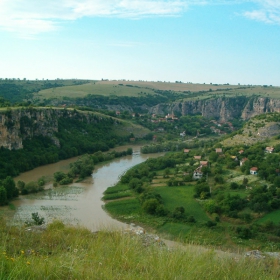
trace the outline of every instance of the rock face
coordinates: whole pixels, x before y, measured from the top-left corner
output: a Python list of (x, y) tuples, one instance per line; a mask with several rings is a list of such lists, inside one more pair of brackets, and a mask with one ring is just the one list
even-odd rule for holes
[(160, 104), (151, 108), (148, 112), (162, 115), (163, 114), (173, 112), (182, 115), (191, 115), (200, 114), (206, 118), (215, 119), (222, 121), (228, 121), (234, 118), (242, 118), (243, 120), (247, 120), (257, 115), (265, 113), (274, 112), (280, 112), (280, 100), (260, 97), (251, 97), (240, 96), (236, 97), (223, 97), (200, 100), (193, 100), (174, 103), (172, 105)]
[(59, 140), (55, 136), (55, 132), (58, 132), (58, 118), (73, 118), (89, 122), (94, 121), (90, 116), (90, 114), (86, 114), (80, 113), (75, 110), (69, 110), (45, 108), (40, 109), (38, 108), (32, 108), (28, 109), (20, 109), (8, 110), (0, 113), (0, 147), (3, 146), (3, 147), (11, 150), (14, 149), (19, 149), (23, 148), (22, 140), (29, 139), (35, 136), (46, 136), (50, 137), (53, 141), (55, 145), (60, 146)]

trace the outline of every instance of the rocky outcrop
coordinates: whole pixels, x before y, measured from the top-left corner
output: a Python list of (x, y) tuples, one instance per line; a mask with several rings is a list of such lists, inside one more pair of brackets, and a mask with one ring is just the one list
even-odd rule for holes
[(274, 112), (280, 112), (280, 100), (260, 97), (251, 97), (240, 96), (236, 97), (225, 97), (213, 98), (201, 100), (188, 100), (186, 101), (173, 103), (172, 105), (163, 104), (159, 104), (151, 108), (149, 111), (151, 113), (162, 115), (162, 114), (174, 112), (174, 114), (185, 115), (191, 115), (200, 114), (205, 117), (211, 119), (216, 119), (222, 121), (228, 121), (235, 118), (242, 118), (243, 120), (247, 120), (257, 115), (265, 113)]
[(92, 122), (96, 121), (96, 117), (94, 118), (92, 114), (88, 113), (86, 114), (79, 112), (75, 110), (57, 109), (45, 108), (30, 108), (28, 109), (10, 109), (6, 111), (0, 112), (0, 146), (11, 150), (14, 149), (19, 149), (23, 148), (23, 140), (30, 139), (35, 136), (43, 136), (51, 138), (54, 144), (59, 147), (60, 145), (59, 140), (55, 137), (55, 133), (58, 132), (58, 122), (59, 118), (74, 118), (79, 120), (88, 122)]

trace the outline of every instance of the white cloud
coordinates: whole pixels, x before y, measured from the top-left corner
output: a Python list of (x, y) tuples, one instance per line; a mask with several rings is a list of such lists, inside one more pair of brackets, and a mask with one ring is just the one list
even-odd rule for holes
[(65, 21), (74, 20), (84, 17), (120, 17), (134, 19), (156, 16), (177, 16), (182, 14), (189, 6), (202, 5), (222, 5), (229, 4), (252, 3), (252, 11), (248, 11), (243, 14), (247, 18), (264, 22), (280, 24), (280, 0), (184, 0), (50, 0), (46, 1), (30, 0), (0, 0), (0, 28), (10, 32), (14, 32), (26, 37), (31, 37), (39, 33), (53, 31), (59, 28)]
[(75, 20), (82, 17), (91, 17), (95, 16), (102, 17), (115, 17), (138, 18), (154, 16), (174, 16), (182, 13), (187, 6), (188, 1), (180, 0), (145, 0), (143, 1), (135, 0), (52, 0), (44, 1), (32, 0), (0, 0), (0, 28), (9, 31), (18, 33), (22, 36), (31, 36), (43, 32), (52, 31), (56, 29), (66, 20)]
[(271, 24), (280, 24), (280, 1), (278, 0), (256, 0), (252, 2), (255, 2), (258, 6), (258, 8), (251, 11), (244, 12), (244, 16), (250, 19), (259, 21)]

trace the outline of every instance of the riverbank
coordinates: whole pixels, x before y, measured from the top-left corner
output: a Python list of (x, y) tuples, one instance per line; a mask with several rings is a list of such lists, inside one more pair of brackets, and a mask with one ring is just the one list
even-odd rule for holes
[[(118, 149), (126, 149), (131, 146), (134, 151), (133, 155), (115, 159), (112, 161), (104, 163), (100, 165), (96, 165), (92, 176), (81, 182), (72, 184), (68, 186), (61, 186), (56, 188), (52, 188), (39, 193), (22, 196), (12, 202), (14, 208), (5, 207), (5, 215), (9, 215), (9, 220), (18, 225), (23, 224), (26, 220), (30, 220), (32, 212), (38, 212), (41, 217), (44, 217), (47, 223), (51, 222), (54, 219), (59, 219), (64, 222), (74, 225), (80, 225), (94, 231), (106, 228), (114, 228), (121, 229), (126, 227), (126, 224), (120, 222), (115, 220), (102, 209), (104, 203), (101, 199), (104, 191), (110, 186), (114, 185), (118, 180), (120, 175), (133, 166), (138, 164), (150, 157), (157, 157), (161, 154), (143, 155), (139, 153), (141, 147), (129, 145), (129, 146), (118, 147)], [(43, 176), (47, 176), (51, 175), (55, 172), (63, 170), (66, 172), (67, 168), (71, 162), (75, 162), (76, 158), (37, 168), (31, 171), (22, 174), (15, 179), (19, 180), (23, 180), (27, 178), (31, 180), (35, 180)], [(4, 208), (1, 207), (2, 217)]]

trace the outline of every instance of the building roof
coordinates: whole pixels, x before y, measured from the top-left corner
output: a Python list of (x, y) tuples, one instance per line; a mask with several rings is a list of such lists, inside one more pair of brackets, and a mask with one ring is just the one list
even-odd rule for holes
[(253, 167), (249, 169), (252, 171), (257, 171), (259, 169), (257, 167)]

